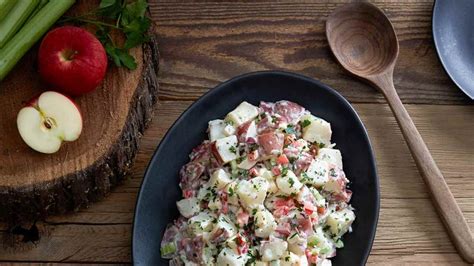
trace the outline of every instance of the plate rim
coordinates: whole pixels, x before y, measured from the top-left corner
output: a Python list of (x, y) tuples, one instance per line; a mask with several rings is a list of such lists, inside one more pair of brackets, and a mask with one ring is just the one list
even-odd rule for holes
[(437, 10), (440, 8), (439, 5), (440, 0), (435, 0), (433, 4), (432, 10), (431, 23), (432, 37), (436, 52), (438, 58), (441, 64), (444, 71), (448, 76), (453, 83), (466, 95), (472, 100), (474, 100), (474, 92), (471, 92), (467, 89), (463, 88), (453, 74), (448, 68), (444, 58), (441, 53), (439, 45), (437, 40), (440, 38), (435, 29), (435, 22), (440, 15), (434, 15), (440, 12)]
[(143, 175), (134, 208), (134, 212), (131, 235), (131, 261), (133, 265), (137, 265), (134, 246), (136, 236), (135, 238), (136, 227), (138, 216), (139, 204), (143, 195), (144, 185), (149, 178), (152, 165), (157, 160), (157, 156), (162, 148), (162, 144), (167, 142), (170, 137), (170, 131), (176, 124), (182, 120), (184, 116), (195, 108), (197, 104), (229, 84), (242, 79), (263, 75), (279, 75), (299, 79), (315, 84), (333, 95), (349, 108), (361, 126), (364, 134), (364, 140), (367, 142), (369, 150), (369, 154), (372, 159), (369, 163), (374, 173), (374, 181), (376, 189), (375, 216), (375, 221), (372, 227), (372, 232), (368, 237), (369, 243), (369, 247), (363, 255), (363, 265), (365, 265), (372, 249), (376, 234), (380, 212), (380, 184), (375, 155), (373, 149), (367, 130), (359, 115), (347, 99), (334, 89), (322, 82), (313, 78), (297, 73), (278, 70), (265, 70), (259, 71), (249, 72), (235, 76), (220, 83), (205, 93), (196, 100), (187, 108), (181, 113), (168, 129), (153, 153)]

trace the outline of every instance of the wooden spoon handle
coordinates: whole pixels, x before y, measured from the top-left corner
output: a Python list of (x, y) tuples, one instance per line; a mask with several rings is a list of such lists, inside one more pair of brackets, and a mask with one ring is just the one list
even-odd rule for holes
[(390, 78), (386, 78), (371, 80), (382, 90), (399, 125), (420, 173), (428, 187), (436, 208), (447, 230), (459, 252), (466, 261), (470, 263), (474, 263), (474, 239), (469, 227), (447, 184), (442, 174), (431, 155), (426, 145), (401, 101), (393, 85), (393, 80), (390, 74)]

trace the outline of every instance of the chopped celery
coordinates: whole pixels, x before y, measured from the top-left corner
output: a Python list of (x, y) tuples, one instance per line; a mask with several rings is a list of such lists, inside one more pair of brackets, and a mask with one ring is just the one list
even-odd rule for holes
[(14, 66), (23, 56), (41, 37), (70, 7), (74, 4), (75, 0), (50, 0), (35, 16), (18, 31), (4, 47), (0, 49), (0, 80), (3, 80), (5, 77)]
[(237, 164), (236, 160), (233, 160), (229, 163), (231, 164), (231, 168), (232, 170), (236, 170), (237, 168)]
[(338, 248), (343, 248), (344, 246), (344, 244), (342, 240), (340, 239), (338, 239), (335, 243), (335, 247)]
[(171, 242), (164, 245), (160, 248), (161, 256), (164, 256), (175, 253), (176, 251), (176, 245), (172, 242)]
[(0, 49), (4, 46), (21, 27), (28, 17), (33, 11), (38, 4), (40, 0), (18, 0), (18, 3), (13, 7), (5, 18), (0, 24)]
[(311, 235), (313, 236), (309, 236), (307, 240), (307, 245), (310, 247), (314, 247), (318, 245), (320, 241), (316, 235)]
[(19, 0), (0, 0), (0, 22), (5, 18), (9, 12), (14, 6), (18, 1)]

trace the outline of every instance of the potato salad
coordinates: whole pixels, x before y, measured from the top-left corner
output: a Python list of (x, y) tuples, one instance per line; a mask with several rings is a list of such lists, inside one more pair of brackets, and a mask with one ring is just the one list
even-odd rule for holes
[(336, 256), (336, 249), (344, 246), (342, 236), (351, 230), (355, 215), (349, 203), (352, 193), (348, 188), (348, 180), (344, 173), (341, 153), (331, 141), (332, 132), (330, 123), (312, 114), (303, 107), (293, 102), (283, 100), (275, 103), (261, 102), (258, 107), (246, 102), (240, 104), (223, 119), (208, 121), (208, 138), (190, 153), (190, 162), (183, 166), (179, 173), (183, 199), (176, 203), (181, 216), (167, 227), (161, 242), (161, 256), (170, 260), (170, 265), (208, 265), (227, 266), (250, 265), (266, 266), (277, 265), (331, 265), (329, 258)]

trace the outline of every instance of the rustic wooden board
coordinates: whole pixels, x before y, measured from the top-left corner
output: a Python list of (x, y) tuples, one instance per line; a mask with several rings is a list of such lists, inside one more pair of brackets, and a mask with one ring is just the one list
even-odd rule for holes
[[(191, 2), (158, 2), (150, 4), (152, 15), (157, 24), (157, 30), (163, 58), (170, 61), (161, 70), (161, 80), (163, 88), (160, 98), (171, 100), (194, 100), (216, 84), (236, 75), (252, 71), (274, 69), (293, 71), (311, 76), (337, 89), (352, 102), (385, 102), (381, 94), (350, 76), (334, 61), (325, 36), (325, 22), (327, 15), (338, 6), (350, 0), (338, 1), (283, 1), (211, 2), (205, 1)], [(400, 42), (400, 53), (394, 76), (396, 89), (404, 103), (420, 103), (453, 104), (466, 103), (470, 100), (452, 83), (444, 72), (436, 55), (431, 33), (431, 17), (432, 1), (371, 1), (384, 10), (393, 23)]]
[[(155, 37), (142, 47), (131, 49), (131, 53), (137, 60), (137, 70), (131, 71), (110, 65), (105, 79), (101, 87), (88, 94), (75, 99), (82, 113), (84, 126), (82, 134), (78, 141), (67, 143), (56, 154), (46, 155), (33, 151), (21, 139), (16, 126), (16, 117), (24, 102), (45, 90), (51, 89), (47, 84), (42, 83), (36, 69), (36, 48), (31, 50), (0, 85), (0, 105), (3, 106), (0, 122), (0, 219), (12, 222), (42, 218), (49, 214), (65, 212), (78, 209), (101, 199), (109, 192), (111, 187), (119, 183), (129, 170), (138, 149), (139, 139), (152, 115), (153, 106), (157, 99), (158, 87), (156, 76), (158, 69), (158, 54)], [(76, 3), (69, 12), (85, 12), (97, 6), (99, 1), (82, 1)]]
[[(410, 155), (388, 106), (384, 104), (353, 104), (368, 130), (376, 155), (380, 178), (382, 200), (378, 229), (369, 264), (376, 265), (383, 261), (390, 265), (399, 265), (403, 263), (409, 265), (466, 265), (456, 253), (432, 205), (422, 180)], [(49, 217), (44, 223), (39, 223), (40, 230), (46, 233), (43, 239), (36, 245), (29, 243), (6, 249), (0, 252), (0, 261), (110, 262), (119, 263), (130, 262), (131, 226), (136, 197), (144, 170), (157, 144), (171, 124), (192, 103), (185, 101), (162, 101), (157, 104), (156, 115), (141, 141), (141, 148), (129, 179), (123, 185), (113, 189), (108, 198), (76, 214)], [(474, 114), (474, 106), (452, 106), (408, 105), (407, 108), (442, 170), (472, 229), (474, 230), (474, 194), (474, 154), (468, 153), (474, 149), (474, 141), (471, 136), (474, 131), (474, 122), (471, 118)], [(0, 231), (9, 229), (4, 224)]]

